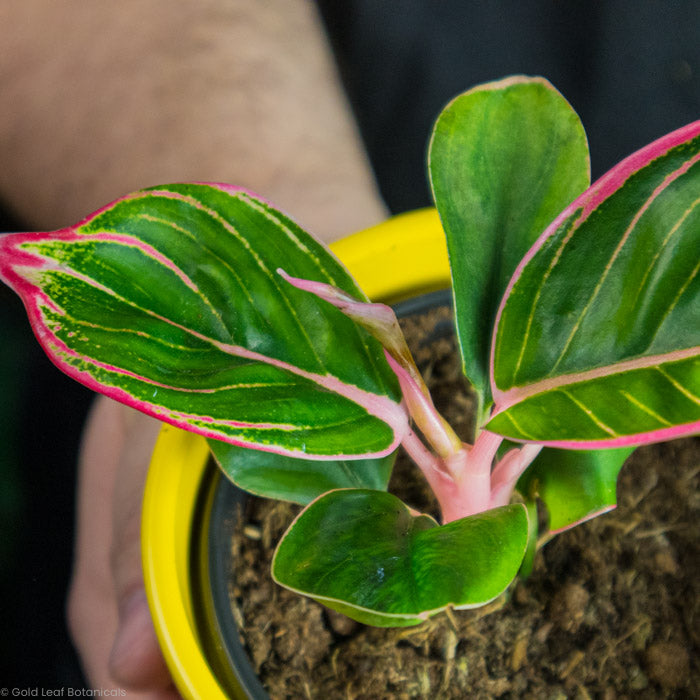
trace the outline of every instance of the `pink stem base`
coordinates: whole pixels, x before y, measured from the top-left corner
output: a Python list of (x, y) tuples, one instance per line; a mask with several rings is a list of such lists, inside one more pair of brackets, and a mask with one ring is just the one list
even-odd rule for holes
[(508, 504), (518, 479), (539, 453), (543, 446), (536, 444), (527, 444), (522, 447), (510, 450), (494, 468), (490, 478), (491, 483), (490, 490), (491, 494), (490, 507), (494, 508)]
[(473, 447), (465, 445), (459, 450), (444, 458), (440, 458), (430, 452), (412, 430), (404, 439), (402, 443), (407, 452), (421, 470), (437, 498), (441, 508), (443, 523), (447, 523), (485, 511), (491, 507), (491, 466), (496, 453), (502, 441), (502, 437), (483, 430)]

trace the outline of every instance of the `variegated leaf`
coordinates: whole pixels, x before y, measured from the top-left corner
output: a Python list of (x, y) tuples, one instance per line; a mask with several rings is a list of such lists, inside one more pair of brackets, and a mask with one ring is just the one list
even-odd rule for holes
[(487, 428), (516, 440), (534, 441), (565, 448), (593, 448), (623, 446), (672, 438), (700, 430), (700, 122), (695, 122), (654, 142), (620, 163), (565, 209), (545, 231), (515, 271), (500, 308), (493, 342), (492, 387), (497, 409)]
[(219, 440), (294, 456), (332, 458), (386, 455), (395, 448), (407, 426), (404, 410), (400, 407), (397, 383), (384, 358), (380, 345), (335, 309), (286, 283), (275, 271), (281, 264), (293, 274), (335, 285), (356, 298), (365, 299), (348, 273), (327, 249), (266, 202), (248, 192), (224, 185), (178, 184), (141, 191), (110, 204), (73, 227), (51, 233), (15, 234), (0, 238), (0, 276), (22, 296), (37, 337), (57, 366), (82, 383), (165, 421)]

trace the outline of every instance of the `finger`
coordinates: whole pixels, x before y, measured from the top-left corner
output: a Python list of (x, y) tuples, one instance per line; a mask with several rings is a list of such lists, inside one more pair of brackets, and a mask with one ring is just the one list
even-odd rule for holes
[(73, 574), (69, 591), (67, 611), (68, 623), (86, 677), (94, 688), (115, 688), (116, 684), (109, 674), (107, 662), (117, 624), (117, 611), (110, 568), (109, 551), (112, 535), (111, 508), (114, 480), (119, 461), (118, 457), (124, 438), (121, 418), (113, 403), (99, 398), (93, 405), (84, 433), (79, 463), (77, 490), (77, 519)]
[(154, 443), (160, 426), (159, 422), (122, 407), (125, 435), (125, 441), (119, 462), (117, 478), (114, 483), (112, 525), (111, 567), (117, 604), (118, 628), (109, 658), (109, 669), (114, 678), (126, 686), (141, 689), (165, 688), (171, 680), (160, 650), (145, 595), (142, 569), (140, 539), (141, 509), (146, 475)]
[[(114, 532), (113, 511), (116, 482), (124, 480), (119, 472), (132, 429), (128, 410), (101, 396), (93, 407), (84, 435), (79, 468), (77, 514), (77, 529), (73, 573), (68, 600), (68, 622), (86, 677), (93, 688), (116, 689), (125, 685), (123, 679), (114, 676), (109, 665), (110, 654), (117, 634), (119, 614), (110, 558)], [(162, 692), (143, 694), (129, 691), (129, 698), (177, 697), (165, 674), (160, 672), (166, 667), (148, 660), (149, 669), (156, 665), (157, 671), (150, 679), (149, 687), (160, 685)]]

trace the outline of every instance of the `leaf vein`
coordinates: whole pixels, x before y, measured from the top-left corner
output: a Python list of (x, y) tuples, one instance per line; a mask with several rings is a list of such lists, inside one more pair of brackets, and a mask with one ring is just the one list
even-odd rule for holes
[[(335, 279), (319, 258), (295, 235), (293, 231), (269, 210), (260, 205), (261, 204), (241, 191), (238, 196), (271, 221), (281, 230), (295, 246), (311, 259), (320, 273), (330, 285), (337, 287), (338, 285)], [(366, 357), (374, 372), (374, 379), (384, 385), (377, 357), (372, 352), (366, 337), (361, 332), (358, 326), (353, 325)], [(277, 276), (275, 282), (280, 294), (283, 294), (282, 288), (279, 286)], [(362, 293), (363, 300), (367, 302), (367, 297)], [(288, 304), (291, 311), (295, 313), (292, 305)]]
[(626, 243), (628, 242), (638, 223), (654, 202), (671, 183), (686, 172), (692, 160), (664, 177), (662, 181), (653, 191), (636, 213), (623, 233), (621, 238), (604, 268), (602, 274), (586, 304), (579, 315), (557, 359), (549, 372), (554, 373), (568, 351), (585, 318), (599, 294), (614, 264)]
[(632, 307), (636, 307), (646, 283), (659, 259), (673, 237), (680, 229), (683, 223), (700, 202), (700, 198), (693, 202), (691, 206), (683, 213), (675, 224), (670, 229), (655, 254), (652, 258), (641, 280), (635, 297), (631, 304)]
[(660, 316), (658, 324), (656, 329), (650, 340), (648, 347), (652, 345), (654, 340), (658, 334), (664, 322), (672, 312), (685, 292), (697, 275), (700, 268), (700, 260), (691, 273), (685, 281), (679, 288), (677, 293), (664, 313)]
[(620, 393), (623, 397), (646, 414), (652, 417), (660, 423), (670, 428), (673, 424), (661, 416), (651, 408), (639, 400), (627, 391), (621, 390)]
[(576, 405), (581, 411), (585, 413), (590, 420), (596, 424), (599, 428), (613, 437), (618, 437), (618, 434), (611, 428), (602, 421), (599, 417), (594, 414), (592, 410), (570, 393), (562, 389), (559, 390)]
[(666, 372), (664, 371), (662, 367), (657, 367), (658, 372), (663, 376), (683, 395), (691, 401), (699, 405), (700, 405), (700, 397), (693, 394), (686, 387), (679, 383), (676, 379)]

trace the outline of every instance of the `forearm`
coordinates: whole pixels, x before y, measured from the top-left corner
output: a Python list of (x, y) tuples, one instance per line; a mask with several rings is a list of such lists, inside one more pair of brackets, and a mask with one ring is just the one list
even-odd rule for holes
[(69, 0), (4, 0), (0, 7), (0, 37), (5, 55), (0, 65), (4, 104), (0, 117), (0, 194), (31, 226), (53, 228), (72, 223), (106, 202), (139, 187), (182, 180), (223, 181), (248, 187), (272, 200), (308, 228), (328, 240), (378, 221), (385, 216), (314, 11), (310, 0), (124, 0), (120, 2)]

